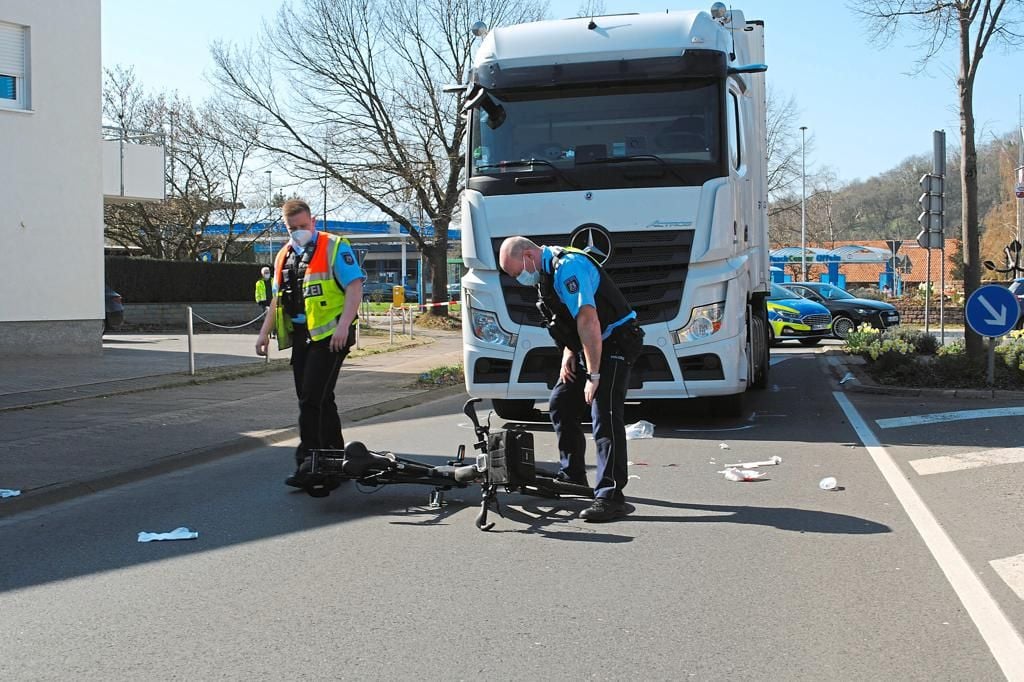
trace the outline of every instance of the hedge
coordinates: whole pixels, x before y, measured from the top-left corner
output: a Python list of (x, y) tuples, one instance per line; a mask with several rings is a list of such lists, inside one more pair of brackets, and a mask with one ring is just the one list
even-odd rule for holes
[(261, 265), (252, 263), (214, 263), (161, 260), (141, 257), (107, 256), (105, 281), (129, 303), (212, 302), (237, 302), (254, 300), (254, 285), (260, 274)]

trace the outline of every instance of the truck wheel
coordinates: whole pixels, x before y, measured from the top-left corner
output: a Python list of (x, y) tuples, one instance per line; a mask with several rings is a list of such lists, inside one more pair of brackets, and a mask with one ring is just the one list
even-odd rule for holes
[(544, 421), (543, 414), (538, 410), (534, 408), (534, 400), (524, 399), (492, 399), (493, 408), (496, 414), (503, 419), (510, 421)]
[(833, 321), (833, 334), (840, 339), (845, 340), (856, 327), (856, 326), (852, 319), (844, 316), (838, 316)]
[(754, 313), (750, 317), (751, 351), (753, 366), (751, 388), (760, 390), (767, 387), (770, 364), (769, 335), (770, 325), (762, 314)]

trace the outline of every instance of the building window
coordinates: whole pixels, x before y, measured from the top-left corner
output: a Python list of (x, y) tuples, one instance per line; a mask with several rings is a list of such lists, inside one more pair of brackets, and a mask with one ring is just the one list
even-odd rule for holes
[(17, 109), (29, 109), (28, 88), (28, 28), (0, 21), (0, 108)]

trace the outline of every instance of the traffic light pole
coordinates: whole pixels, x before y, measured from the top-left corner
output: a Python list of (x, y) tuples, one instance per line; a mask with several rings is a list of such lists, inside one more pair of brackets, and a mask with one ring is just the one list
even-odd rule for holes
[(919, 181), (924, 193), (918, 198), (922, 211), (918, 218), (922, 229), (917, 238), (919, 245), (927, 250), (927, 261), (925, 307), (925, 332), (929, 334), (930, 328), (929, 306), (931, 295), (932, 276), (931, 269), (931, 249), (939, 248), (943, 259), (941, 263), (940, 320), (944, 342), (944, 271), (945, 267), (944, 252), (944, 188), (945, 164), (945, 132), (937, 130), (933, 134), (933, 172), (923, 175)]

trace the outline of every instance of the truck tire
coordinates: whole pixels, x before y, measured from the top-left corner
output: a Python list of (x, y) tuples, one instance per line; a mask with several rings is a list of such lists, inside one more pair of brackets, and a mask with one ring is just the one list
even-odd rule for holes
[(492, 405), (496, 414), (503, 419), (510, 421), (523, 421), (527, 422), (538, 421), (544, 421), (543, 414), (533, 406), (536, 401), (528, 399), (492, 399)]
[(763, 302), (760, 302), (761, 308), (754, 307), (750, 317), (751, 353), (754, 363), (750, 388), (760, 390), (767, 388), (770, 368), (770, 343), (771, 339), (770, 328)]

